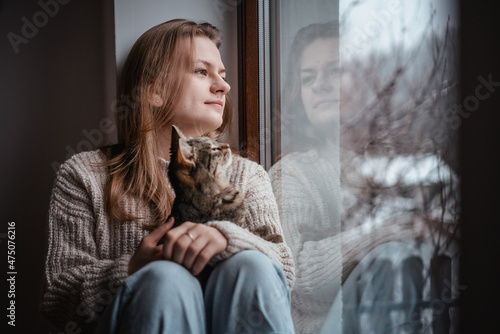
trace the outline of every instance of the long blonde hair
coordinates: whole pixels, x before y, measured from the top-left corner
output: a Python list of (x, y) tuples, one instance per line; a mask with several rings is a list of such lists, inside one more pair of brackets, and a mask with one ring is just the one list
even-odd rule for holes
[[(160, 161), (160, 130), (173, 120), (176, 104), (184, 93), (188, 82), (185, 73), (194, 69), (194, 37), (201, 36), (208, 37), (219, 49), (221, 42), (221, 32), (209, 23), (201, 23), (180, 19), (176, 19), (155, 26), (144, 33), (135, 43), (129, 53), (122, 70), (116, 114), (119, 144), (101, 150), (107, 155), (107, 166), (110, 173), (105, 191), (105, 208), (111, 218), (120, 221), (134, 220), (143, 218), (126, 211), (122, 204), (125, 198), (133, 197), (142, 201), (151, 208), (155, 220), (144, 225), (151, 228), (164, 222), (170, 214), (174, 196), (168, 185), (165, 172)], [(208, 135), (214, 138), (221, 134), (230, 120), (231, 107), (227, 98), (223, 116), (223, 122), (220, 128)], [(154, 107), (150, 100), (152, 93), (160, 95), (164, 102), (161, 107)]]

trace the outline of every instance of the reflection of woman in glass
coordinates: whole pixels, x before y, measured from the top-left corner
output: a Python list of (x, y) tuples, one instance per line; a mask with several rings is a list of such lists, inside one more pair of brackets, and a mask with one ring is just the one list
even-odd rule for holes
[[(421, 261), (411, 242), (421, 236), (422, 230), (414, 231), (420, 224), (411, 206), (397, 193), (377, 193), (368, 204), (376, 212), (372, 215), (363, 211), (366, 205), (357, 205), (370, 189), (366, 185), (372, 181), (358, 170), (352, 136), (341, 135), (341, 127), (352, 111), (343, 107), (340, 113), (340, 91), (339, 36), (337, 23), (311, 25), (300, 30), (294, 40), (289, 60), (282, 97), (283, 105), (281, 118), (283, 131), (282, 138), (285, 148), (283, 158), (272, 167), (270, 173), (280, 210), (285, 239), (290, 246), (295, 259), (297, 279), (292, 295), (292, 312), (297, 333), (319, 333), (328, 316), (327, 329), (338, 333), (342, 325), (344, 333), (360, 333), (363, 328), (374, 333), (384, 333), (395, 325), (415, 326), (409, 322), (421, 289), (420, 274), (414, 275), (412, 270), (418, 272)], [(409, 301), (396, 316), (401, 319), (388, 319), (389, 311), (378, 306), (404, 298)], [(395, 283), (395, 267), (414, 269), (400, 271), (404, 286), (396, 296), (391, 292)]]
[(270, 243), (252, 232), (265, 225), (275, 233), (281, 234), (277, 208), (267, 174), (262, 167), (246, 159), (235, 157), (225, 172), (228, 179), (245, 197), (245, 227), (226, 221), (211, 221), (204, 224), (186, 222), (175, 228), (173, 218), (167, 221), (174, 196), (166, 175), (168, 166), (172, 124), (177, 125), (186, 136), (195, 137), (206, 134), (215, 137), (224, 129), (231, 111), (226, 100), (230, 86), (225, 80), (226, 72), (218, 50), (221, 38), (219, 31), (208, 23), (199, 24), (184, 20), (173, 20), (153, 27), (143, 34), (131, 49), (122, 73), (121, 103), (117, 113), (120, 144), (76, 155), (63, 164), (58, 173), (51, 200), (48, 229), (49, 238), (44, 293), (42, 303), (43, 313), (59, 328), (79, 332), (91, 332), (97, 326), (99, 333), (197, 333), (292, 332), (289, 290), (294, 281), (294, 269), (289, 248), (283, 243)]

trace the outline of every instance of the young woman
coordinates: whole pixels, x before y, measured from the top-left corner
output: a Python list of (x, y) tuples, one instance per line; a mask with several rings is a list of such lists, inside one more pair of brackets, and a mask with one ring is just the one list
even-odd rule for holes
[[(123, 69), (120, 91), (120, 103), (116, 116), (120, 144), (99, 150), (77, 154), (63, 164), (57, 174), (50, 205), (48, 232), (49, 236), (42, 307), (43, 313), (62, 329), (92, 331), (95, 327), (99, 333), (216, 333), (271, 332), (292, 333), (289, 290), (294, 285), (294, 266), (289, 248), (284, 243), (274, 244), (251, 232), (266, 224), (274, 233), (282, 234), (277, 207), (268, 177), (264, 169), (251, 161), (236, 157), (226, 173), (232, 185), (245, 195), (246, 211), (245, 227), (226, 221), (213, 221), (203, 224), (187, 222), (173, 229), (174, 219), (167, 220), (174, 197), (166, 175), (169, 157), (171, 128), (174, 124), (187, 136), (209, 135), (215, 138), (224, 130), (231, 112), (227, 94), (230, 88), (225, 79), (226, 72), (218, 50), (221, 39), (219, 31), (210, 24), (181, 20), (173, 20), (154, 27), (143, 34), (131, 49)], [(199, 280), (201, 271), (209, 267), (213, 269), (202, 285)], [(163, 237), (165, 243), (157, 245)]]

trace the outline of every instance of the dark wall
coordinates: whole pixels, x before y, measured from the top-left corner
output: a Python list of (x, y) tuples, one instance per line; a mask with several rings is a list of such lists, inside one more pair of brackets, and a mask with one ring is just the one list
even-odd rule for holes
[[(70, 152), (77, 152), (103, 142), (95, 130), (92, 142), (81, 131), (99, 129), (99, 124), (110, 112), (115, 92), (114, 17), (112, 0), (82, 0), (0, 1), (0, 150), (1, 154), (0, 215), (1, 290), (0, 295), (1, 323), (0, 328), (8, 328), (8, 333), (57, 333), (39, 313), (38, 309), (45, 253), (47, 209), (57, 163), (63, 162)], [(6, 280), (7, 266), (7, 222), (15, 222), (15, 283), (16, 327), (7, 326), (6, 310), (8, 301)], [(46, 9), (40, 4), (47, 4)]]
[[(500, 293), (500, 127), (500, 42), (499, 34), (500, 26), (498, 15), (500, 7), (497, 1), (479, 0), (461, 0), (461, 26), (462, 30), (461, 47), (461, 82), (462, 104), (466, 103), (470, 111), (466, 111), (462, 124), (461, 133), (462, 204), (462, 249), (461, 274), (462, 296), (461, 333), (500, 333), (500, 320), (498, 322)], [(486, 85), (479, 77), (494, 82)]]

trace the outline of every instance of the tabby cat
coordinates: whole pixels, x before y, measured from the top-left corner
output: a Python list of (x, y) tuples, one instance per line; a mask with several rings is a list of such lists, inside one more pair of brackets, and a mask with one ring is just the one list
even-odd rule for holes
[[(231, 164), (232, 156), (230, 148), (228, 144), (218, 142), (207, 137), (186, 138), (176, 126), (172, 127), (171, 157), (168, 169), (168, 176), (176, 196), (174, 201), (171, 216), (175, 217), (175, 227), (186, 221), (190, 221), (198, 223), (204, 223), (215, 220), (230, 221), (240, 226), (244, 226), (245, 220), (245, 205), (243, 195), (231, 185), (225, 176), (225, 170)], [(280, 235), (271, 233), (269, 227), (265, 226), (252, 231), (266, 240), (277, 243), (284, 241)]]

